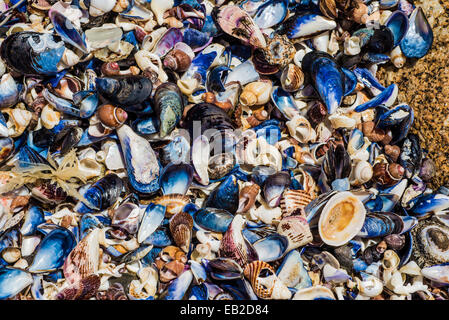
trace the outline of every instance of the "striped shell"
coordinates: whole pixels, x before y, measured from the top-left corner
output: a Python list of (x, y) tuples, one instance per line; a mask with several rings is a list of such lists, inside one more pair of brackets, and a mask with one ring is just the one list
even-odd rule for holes
[(309, 226), (307, 221), (304, 217), (295, 215), (283, 218), (278, 225), (277, 232), (282, 235), (286, 236), (289, 240), (289, 245), (290, 249), (295, 249), (305, 245), (313, 241), (313, 237)]
[(179, 212), (171, 218), (169, 225), (170, 231), (177, 246), (181, 248), (184, 252), (188, 253), (191, 241), (192, 235), (193, 224), (193, 220), (192, 216), (188, 213), (184, 212)]
[(246, 266), (244, 270), (244, 276), (249, 280), (251, 284), (255, 294), (260, 298), (265, 299), (270, 299), (273, 293), (274, 286), (267, 288), (262, 287), (259, 283), (259, 276), (263, 273), (271, 273), (271, 275), (275, 275), (274, 269), (267, 263), (263, 261), (257, 260), (259, 261), (254, 261)]
[(94, 229), (78, 243), (74, 249), (70, 253), (63, 266), (63, 272), (66, 279), (72, 284), (98, 271), (100, 254), (99, 249), (99, 229)]
[(239, 207), (237, 211), (237, 213), (242, 213), (246, 212), (251, 209), (254, 205), (256, 200), (256, 198), (260, 191), (260, 186), (254, 183), (255, 184), (248, 185), (243, 188), (242, 189), (239, 196)]
[(166, 207), (166, 217), (170, 217), (180, 212), (181, 212), (185, 205), (189, 203), (191, 199), (187, 196), (180, 194), (167, 194), (169, 195), (164, 195), (155, 199), (154, 201), (151, 201), (155, 204), (162, 205)]
[(304, 215), (304, 209), (313, 199), (310, 194), (303, 190), (296, 190), (288, 189), (285, 190), (281, 199), (280, 204), (282, 212), (282, 216), (285, 217), (291, 216), (293, 214), (297, 214)]

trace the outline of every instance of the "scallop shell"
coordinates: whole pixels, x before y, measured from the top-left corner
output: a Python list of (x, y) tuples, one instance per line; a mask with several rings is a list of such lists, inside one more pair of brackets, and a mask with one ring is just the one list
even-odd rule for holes
[(328, 200), (321, 213), (318, 225), (320, 237), (327, 244), (333, 246), (340, 246), (346, 243), (356, 236), (358, 232), (362, 229), (365, 220), (366, 210), (361, 200), (350, 192), (339, 192)]
[(304, 217), (295, 215), (283, 218), (280, 222), (277, 228), (277, 233), (286, 236), (289, 240), (289, 250), (295, 249), (305, 245), (313, 241), (313, 237), (308, 223)]
[(285, 217), (291, 216), (294, 213), (300, 213), (302, 216), (304, 213), (304, 209), (313, 199), (307, 191), (301, 190), (296, 190), (288, 189), (284, 191), (284, 192), (280, 202), (280, 206), (282, 211), (282, 216)]
[(181, 248), (184, 252), (188, 253), (192, 236), (193, 222), (193, 218), (189, 213), (183, 212), (179, 212), (172, 217), (169, 224), (170, 231), (177, 246)]

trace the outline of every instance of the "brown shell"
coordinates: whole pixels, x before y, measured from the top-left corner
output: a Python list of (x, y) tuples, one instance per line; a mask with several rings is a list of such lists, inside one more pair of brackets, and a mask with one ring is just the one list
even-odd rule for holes
[(277, 233), (286, 236), (289, 240), (290, 247), (294, 249), (298, 248), (307, 244), (313, 241), (313, 237), (308, 223), (304, 217), (300, 216), (290, 216), (282, 219), (279, 224), (277, 228)]
[(71, 252), (67, 258), (63, 266), (63, 272), (65, 277), (69, 283), (75, 283), (88, 276), (97, 272), (99, 265), (99, 254), (98, 229), (92, 231), (79, 242)]
[(257, 120), (262, 121), (267, 120), (269, 115), (267, 111), (263, 109), (259, 109), (255, 111), (252, 114)]
[(399, 157), (401, 151), (399, 146), (393, 145), (385, 145), (385, 154), (389, 156), (391, 159), (391, 160), (395, 162)]
[(181, 212), (185, 205), (189, 203), (191, 199), (187, 196), (180, 194), (170, 194), (168, 195), (164, 195), (159, 197), (152, 201), (155, 205), (156, 204), (162, 205), (166, 207), (166, 217), (170, 217), (180, 212)]
[(246, 212), (251, 209), (254, 205), (256, 200), (256, 198), (260, 191), (260, 186), (254, 183), (255, 184), (248, 185), (243, 188), (240, 193), (239, 198), (239, 208), (237, 212), (238, 213)]
[(170, 231), (177, 246), (179, 246), (184, 252), (188, 253), (191, 241), (192, 235), (193, 224), (193, 220), (192, 216), (188, 213), (184, 212), (179, 212), (171, 218), (169, 225)]
[(288, 39), (286, 35), (280, 35), (276, 34), (273, 38), (267, 40), (267, 46), (263, 50), (263, 52), (266, 62), (271, 65), (277, 65), (282, 68), (288, 65), (293, 59), (296, 53), (296, 50), (292, 42)]
[(176, 278), (183, 272), (186, 261), (187, 263), (187, 258), (185, 254), (182, 250), (175, 246), (167, 246), (161, 251), (155, 261), (156, 266), (159, 271), (159, 277), (161, 282), (168, 282)]
[(373, 181), (385, 186), (391, 186), (395, 184), (403, 178), (404, 172), (404, 168), (398, 164), (394, 163), (389, 164), (385, 163), (376, 163), (373, 168)]
[(367, 121), (362, 124), (362, 131), (365, 136), (372, 142), (380, 142), (385, 139), (386, 133), (384, 130), (375, 127), (375, 123), (372, 121)]
[(81, 90), (82, 88), (80, 81), (72, 77), (63, 77), (59, 82), (57, 86), (54, 89), (55, 93), (59, 95), (61, 97), (67, 99), (73, 99), (73, 93), (75, 93)]
[(108, 104), (104, 105), (103, 105), (97, 110), (99, 120), (100, 120), (103, 125), (108, 128), (116, 128), (122, 125), (126, 120), (128, 116), (125, 110), (122, 109)]
[(320, 101), (316, 101), (309, 109), (307, 112), (307, 119), (309, 120), (313, 127), (316, 127), (319, 123), (323, 122), (327, 114), (327, 109), (325, 105), (321, 102)]
[(87, 300), (96, 295), (98, 290), (100, 286), (100, 277), (97, 275), (91, 275), (82, 279), (76, 283), (64, 289), (56, 295), (56, 300)]
[(257, 279), (262, 270), (267, 269), (274, 275), (275, 273), (274, 269), (267, 263), (263, 261), (257, 260), (259, 261), (254, 261), (250, 263), (245, 267), (244, 272), (244, 276), (248, 279), (251, 284), (255, 294), (260, 298), (264, 299), (268, 299), (272, 296), (273, 292), (273, 287), (266, 289), (260, 286)]
[(263, 122), (259, 120), (253, 116), (249, 116), (246, 120), (248, 123), (252, 128), (257, 126)]
[(119, 75), (120, 73), (120, 68), (117, 62), (106, 62), (101, 66), (101, 70), (102, 74), (106, 76), (110, 76)]
[(320, 0), (319, 5), (320, 10), (323, 14), (325, 16), (330, 19), (334, 20), (338, 17), (337, 8), (335, 0)]
[(183, 51), (178, 49), (173, 49), (175, 50), (172, 50), (165, 56), (164, 61), (164, 66), (174, 71), (181, 72), (182, 72), (186, 71), (189, 67), (192, 61), (189, 55)]
[(310, 194), (303, 190), (296, 190), (288, 189), (284, 191), (284, 192), (280, 202), (280, 206), (282, 211), (282, 216), (285, 217), (291, 216), (292, 214), (300, 212), (303, 216), (305, 206), (307, 206), (313, 199)]
[(98, 300), (128, 300), (128, 298), (124, 290), (124, 289), (123, 285), (117, 282), (113, 284), (112, 284), (106, 292), (98, 292), (96, 296), (97, 301)]
[(282, 87), (285, 91), (292, 92), (296, 91), (300, 89), (304, 82), (304, 74), (301, 68), (294, 64), (290, 64), (286, 67), (285, 67), (281, 75), (280, 79)]

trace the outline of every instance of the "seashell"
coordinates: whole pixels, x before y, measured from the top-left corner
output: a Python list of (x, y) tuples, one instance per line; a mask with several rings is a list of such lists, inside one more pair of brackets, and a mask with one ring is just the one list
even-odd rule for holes
[(46, 272), (55, 270), (63, 266), (65, 260), (75, 246), (75, 239), (72, 233), (68, 230), (64, 228), (57, 228), (47, 234), (41, 242), (36, 250), (36, 253), (28, 270), (29, 272), (36, 273)]
[(395, 234), (391, 234), (384, 237), (384, 240), (389, 248), (393, 250), (400, 250), (404, 247), (405, 243), (405, 237), (402, 235)]
[(220, 243), (220, 246), (218, 252), (218, 257), (223, 257), (230, 258), (238, 263), (242, 267), (253, 261), (258, 260), (258, 255), (256, 251), (244, 236), (242, 232), (243, 228), (246, 224), (246, 220), (240, 215), (236, 215), (233, 219), (223, 237)]
[(260, 191), (260, 186), (254, 183), (241, 188), (243, 189), (240, 191), (239, 200), (239, 205), (238, 209), (235, 213), (244, 213), (246, 212), (253, 207), (256, 201), (256, 197), (257, 197)]
[(322, 32), (335, 29), (337, 25), (335, 21), (309, 11), (305, 11), (297, 14), (293, 15), (287, 19), (279, 26), (278, 31), (281, 34), (286, 34), (289, 39), (303, 39), (314, 36)]
[(115, 174), (108, 174), (89, 187), (84, 193), (83, 195), (86, 201), (84, 202), (80, 202), (75, 208), (77, 212), (82, 213), (90, 212), (95, 211), (104, 210), (112, 206), (118, 199), (122, 191), (123, 187), (123, 183), (122, 179)]
[(184, 272), (172, 282), (169, 285), (166, 291), (163, 292), (160, 297), (163, 300), (182, 300), (186, 293), (193, 279), (193, 274), (191, 270), (188, 270)]
[(178, 49), (174, 49), (167, 54), (164, 59), (164, 66), (168, 68), (178, 72), (182, 72), (187, 71), (192, 61), (192, 57), (186, 52), (182, 50)]
[(263, 48), (267, 45), (265, 39), (259, 28), (248, 13), (236, 6), (230, 5), (222, 6), (217, 10), (215, 19), (217, 23), (224, 32), (241, 40), (245, 44), (247, 44), (255, 48)]
[(114, 210), (112, 214), (111, 226), (115, 227), (119, 227), (119, 228), (124, 230), (130, 234), (134, 234), (138, 231), (140, 216), (140, 210), (139, 206), (134, 203), (127, 201)]
[(164, 137), (171, 133), (179, 122), (181, 118), (184, 109), (184, 105), (181, 94), (179, 90), (175, 84), (169, 83), (165, 83), (158, 86), (154, 95), (154, 100), (156, 112), (159, 114), (159, 118), (160, 128), (159, 133), (161, 137)]
[(385, 236), (389, 234), (395, 233), (400, 234), (410, 231), (417, 223), (417, 219), (415, 217), (407, 216), (400, 216), (393, 213), (387, 212), (381, 212), (379, 213), (373, 212), (366, 215), (366, 218), (362, 228), (358, 234), (360, 237), (367, 238), (373, 238), (381, 236)]
[(96, 86), (99, 93), (113, 104), (122, 106), (126, 109), (127, 105), (135, 105), (143, 102), (150, 96), (152, 89), (152, 84), (150, 80), (143, 76), (123, 76), (125, 77), (109, 78), (96, 78)]
[(433, 34), (432, 29), (428, 22), (426, 17), (421, 7), (417, 7), (413, 11), (409, 18), (409, 27), (407, 32), (400, 43), (401, 49), (405, 56), (409, 58), (421, 58), (427, 54), (431, 47), (433, 42)]
[(449, 239), (448, 235), (449, 230), (446, 226), (431, 220), (421, 222), (411, 231), (413, 238), (413, 246), (412, 259), (421, 267), (428, 267), (433, 265), (446, 263), (449, 262)]
[(312, 286), (312, 282), (307, 272), (300, 254), (297, 250), (292, 250), (284, 258), (282, 263), (277, 270), (276, 274), (279, 279), (288, 287), (292, 288), (301, 289)]
[(160, 183), (162, 192), (164, 195), (169, 194), (185, 194), (189, 188), (193, 178), (193, 168), (187, 164), (181, 163), (179, 164), (170, 164), (162, 170), (159, 183)]
[(99, 269), (100, 249), (99, 244), (100, 229), (94, 229), (78, 243), (74, 249), (72, 250), (64, 263), (63, 267), (64, 275), (68, 282), (72, 284), (76, 283), (89, 276), (97, 272)]
[(309, 121), (304, 117), (297, 115), (290, 120), (286, 122), (286, 125), (292, 137), (293, 137), (301, 143), (307, 143), (311, 141), (315, 141), (316, 137), (316, 132), (312, 127)]
[(230, 175), (217, 186), (209, 195), (206, 199), (203, 204), (203, 208), (209, 207), (226, 210), (231, 213), (235, 213), (237, 211), (239, 202), (239, 186), (237, 182), (237, 178), (233, 175)]
[(265, 262), (261, 261), (254, 261), (246, 266), (244, 270), (244, 275), (250, 282), (255, 293), (259, 298), (264, 299), (271, 299), (275, 300), (280, 299), (290, 299), (291, 293), (285, 285), (275, 274), (274, 269), (270, 265)]
[(100, 121), (105, 127), (113, 129), (118, 127), (125, 123), (127, 119), (128, 115), (127, 114), (123, 109), (112, 106), (113, 105), (106, 104), (98, 108), (98, 117)]
[(41, 240), (39, 236), (24, 236), (22, 239), (21, 256), (23, 257), (27, 257), (33, 254), (35, 251)]
[(21, 257), (21, 252), (20, 248), (13, 247), (9, 247), (2, 250), (1, 255), (4, 261), (9, 264), (12, 264), (19, 260)]
[(97, 275), (90, 275), (58, 292), (56, 296), (56, 300), (85, 300), (89, 299), (97, 294), (97, 290), (99, 289), (100, 285), (100, 277)]
[(185, 205), (187, 205), (190, 201), (189, 197), (181, 194), (167, 194), (157, 198), (153, 201), (154, 204), (161, 205), (166, 207), (166, 216), (170, 217), (182, 211)]
[(392, 250), (387, 250), (384, 252), (384, 256), (382, 260), (382, 266), (384, 269), (385, 270), (392, 271), (397, 269), (399, 265), (400, 261), (400, 259), (396, 252)]
[(280, 203), (280, 206), (282, 210), (282, 215), (284, 218), (289, 216), (298, 214), (303, 215), (304, 213), (304, 209), (313, 199), (307, 191), (301, 190), (286, 189), (283, 193)]
[(370, 181), (373, 176), (373, 168), (369, 162), (367, 161), (357, 161), (351, 172), (350, 181), (351, 185), (358, 186), (356, 185), (361, 185)]
[(21, 135), (26, 129), (30, 123), (32, 118), (32, 114), (30, 111), (17, 107), (13, 109), (7, 108), (2, 110), (2, 112), (8, 114), (9, 118), (6, 124), (8, 128), (9, 132), (9, 137), (15, 138)]
[(292, 300), (335, 300), (335, 297), (332, 291), (328, 288), (324, 286), (319, 285), (308, 288), (306, 288), (298, 290), (293, 297)]
[(159, 182), (160, 166), (156, 156), (149, 142), (135, 133), (128, 125), (123, 125), (117, 129), (117, 134), (120, 140), (124, 156), (129, 180), (134, 189), (142, 193), (155, 193), (159, 188)]
[(383, 292), (383, 284), (381, 280), (374, 276), (370, 275), (364, 279), (363, 280), (363, 281), (356, 277), (357, 281), (357, 286), (359, 290), (361, 295), (368, 297), (375, 297), (379, 295)]
[(373, 180), (382, 185), (387, 186), (391, 186), (395, 184), (403, 178), (404, 172), (404, 168), (398, 164), (394, 163), (389, 164), (381, 163), (376, 163), (373, 168)]
[[(110, 170), (115, 170), (124, 169), (125, 165), (123, 160), (119, 149), (119, 145), (115, 142), (111, 141), (107, 141), (103, 143), (101, 151), (97, 153), (97, 157), (96, 160), (105, 164), (106, 168)], [(104, 157), (101, 155), (104, 154)]]
[(162, 25), (164, 21), (163, 19), (164, 15), (165, 12), (173, 7), (175, 1), (171, 0), (167, 1), (159, 0), (155, 0), (157, 1), (152, 1), (150, 7), (156, 18), (158, 25)]
[(341, 104), (344, 93), (344, 77), (342, 71), (331, 56), (323, 52), (310, 52), (303, 57), (302, 64), (302, 69), (305, 73), (309, 73), (312, 78), (314, 86), (318, 92), (322, 100), (326, 106), (329, 114), (334, 113)]
[(338, 17), (337, 10), (336, 1), (334, 0), (324, 0), (319, 2), (319, 7), (322, 14), (323, 12), (323, 15), (330, 19), (335, 19)]
[(361, 52), (360, 39), (360, 38), (356, 36), (352, 36), (345, 39), (344, 46), (344, 53), (347, 55), (352, 56), (357, 55)]
[(58, 125), (61, 119), (61, 113), (57, 111), (53, 110), (53, 108), (49, 105), (45, 105), (41, 112), (41, 114), (40, 119), (43, 126), (47, 129), (52, 129), (57, 125)]
[(137, 239), (140, 244), (151, 235), (160, 225), (165, 215), (166, 208), (160, 205), (150, 203), (147, 207), (141, 221), (137, 235)]
[(431, 267), (426, 267), (421, 270), (421, 274), (426, 278), (429, 279), (438, 283), (447, 284), (449, 283), (448, 272), (448, 265), (446, 264), (438, 264), (440, 265), (429, 266)]
[(303, 86), (304, 80), (304, 75), (300, 67), (299, 67), (294, 64), (290, 64), (286, 67), (285, 67), (281, 75), (281, 84), (283, 89), (288, 92), (294, 92), (298, 90)]
[(285, 172), (279, 172), (268, 177), (265, 181), (263, 188), (263, 194), (266, 201), (269, 207), (273, 208), (278, 206), (283, 192), (290, 183), (290, 175)]
[(258, 28), (264, 29), (272, 27), (276, 25), (284, 20), (288, 13), (288, 6), (286, 1), (280, 0), (276, 0), (274, 1), (270, 1), (259, 6), (257, 11), (254, 17), (254, 22), (260, 27)]
[(4, 267), (0, 269), (0, 299), (7, 299), (12, 297), (16, 295), (29, 286), (33, 283), (33, 279), (32, 275), (28, 272), (20, 269), (8, 267)]
[(362, 229), (365, 218), (366, 212), (362, 202), (350, 192), (340, 192), (329, 199), (323, 209), (320, 216), (318, 226), (321, 239), (328, 245), (337, 246), (343, 245), (353, 238)]
[(7, 74), (2, 75), (0, 83), (0, 108), (7, 108), (11, 107), (17, 103), (19, 96), (19, 91), (16, 83), (12, 76), (9, 73)]
[(210, 158), (208, 165), (208, 169), (209, 177), (214, 180), (220, 179), (224, 177), (234, 169), (236, 162), (235, 156), (231, 153), (222, 153), (214, 156)]
[(179, 212), (172, 217), (170, 221), (170, 231), (177, 246), (181, 248), (185, 253), (189, 253), (190, 244), (192, 236), (193, 220), (192, 216), (185, 212)]
[(174, 246), (167, 246), (161, 251), (156, 259), (155, 264), (159, 271), (159, 278), (161, 282), (168, 282), (179, 277), (183, 272), (185, 263), (187, 262), (187, 258), (184, 252), (180, 249)]
[(252, 82), (248, 84), (244, 87), (239, 99), (239, 102), (244, 106), (249, 106), (262, 105), (267, 103), (270, 99), (270, 94), (272, 87), (271, 81), (255, 81), (257, 82)]
[(226, 231), (234, 216), (226, 210), (214, 208), (204, 208), (197, 211), (194, 216), (194, 220), (198, 225), (204, 229), (222, 233)]
[(285, 236), (289, 239), (289, 247), (288, 251), (298, 248), (307, 244), (313, 241), (313, 237), (308, 224), (307, 220), (302, 216), (294, 215), (283, 218), (278, 225), (277, 230), (278, 233)]
[(259, 260), (269, 262), (277, 260), (285, 256), (289, 249), (290, 242), (288, 237), (275, 233), (274, 233), (256, 241), (253, 244), (254, 248), (258, 254)]
[(389, 86), (379, 94), (367, 102), (361, 104), (357, 106), (354, 110), (354, 111), (358, 112), (362, 112), (370, 108), (372, 108), (376, 107), (380, 105), (383, 105), (387, 107), (391, 106), (396, 100), (398, 92), (398, 88), (396, 84), (392, 84)]

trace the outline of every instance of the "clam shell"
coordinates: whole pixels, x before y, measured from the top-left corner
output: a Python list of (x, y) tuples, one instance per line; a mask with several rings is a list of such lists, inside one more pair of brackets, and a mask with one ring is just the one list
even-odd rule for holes
[(192, 236), (193, 223), (193, 219), (191, 215), (185, 212), (179, 212), (171, 218), (169, 225), (170, 231), (177, 246), (181, 248), (184, 252), (188, 253)]
[(358, 234), (358, 232), (362, 229), (365, 218), (366, 212), (365, 208), (362, 202), (350, 192), (339, 192), (328, 200), (321, 213), (318, 225), (321, 239), (327, 244), (333, 246), (340, 246), (346, 243)]
[(76, 247), (71, 251), (64, 264), (63, 269), (65, 278), (72, 284), (98, 271), (100, 260), (99, 243), (100, 229), (94, 229), (78, 243)]
[(289, 249), (295, 249), (305, 245), (313, 241), (313, 237), (308, 223), (306, 219), (302, 216), (290, 216), (282, 219), (278, 225), (277, 230), (278, 233), (285, 236), (289, 239)]
[(310, 194), (303, 190), (298, 190), (288, 189), (284, 191), (284, 192), (280, 202), (280, 206), (282, 211), (282, 216), (285, 217), (291, 216), (293, 213), (300, 212), (302, 216), (304, 213), (304, 209), (313, 199)]

